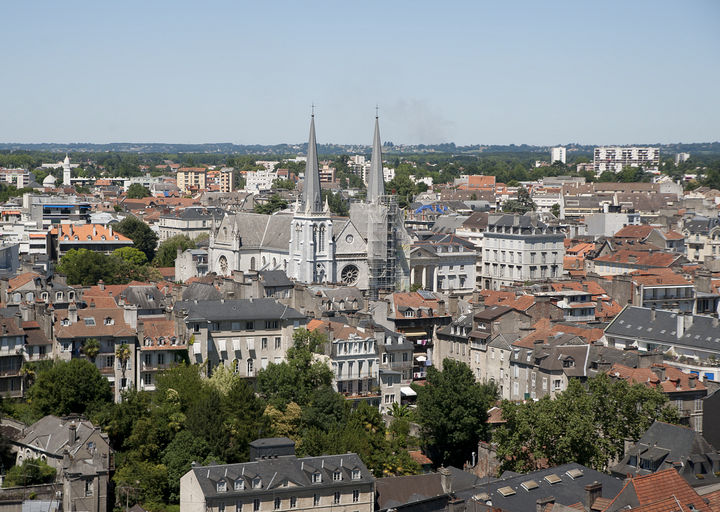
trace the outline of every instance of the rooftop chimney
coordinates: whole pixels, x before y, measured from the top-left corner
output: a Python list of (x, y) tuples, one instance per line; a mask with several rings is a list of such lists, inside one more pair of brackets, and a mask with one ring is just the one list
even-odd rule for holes
[(650, 322), (655, 322), (656, 320), (656, 309), (655, 305), (653, 305), (650, 312)]
[(78, 319), (77, 308), (74, 302), (72, 302), (68, 307), (68, 319), (71, 324), (77, 323)]
[(690, 312), (686, 312), (684, 316), (684, 333), (692, 327), (694, 318), (692, 313)]
[(683, 319), (683, 314), (681, 313), (677, 313), (676, 316), (676, 335), (679, 340), (684, 334), (684, 329), (685, 325)]
[(697, 381), (697, 375), (693, 374), (690, 374), (688, 378), (689, 380), (689, 386), (692, 390), (693, 389), (696, 387)]
[(105, 289), (104, 281), (101, 279), (97, 282), (99, 289), (102, 291), (106, 290)]
[(22, 329), (23, 325), (22, 327), (23, 320), (22, 315), (19, 311), (15, 314), (15, 318), (16, 322), (18, 328)]
[(547, 497), (541, 498), (536, 501), (536, 512), (543, 512), (546, 506), (546, 505), (555, 503), (555, 499), (552, 495)]
[(77, 427), (75, 423), (72, 423), (68, 425), (68, 446), (71, 446), (75, 444), (77, 437)]
[(602, 484), (596, 481), (591, 484), (587, 484), (584, 489), (585, 489), (585, 508), (590, 511), (593, 504), (597, 498), (601, 497), (602, 493)]
[(443, 491), (447, 494), (452, 493), (452, 475), (449, 469), (444, 467), (440, 467), (438, 471), (440, 476), (441, 484)]

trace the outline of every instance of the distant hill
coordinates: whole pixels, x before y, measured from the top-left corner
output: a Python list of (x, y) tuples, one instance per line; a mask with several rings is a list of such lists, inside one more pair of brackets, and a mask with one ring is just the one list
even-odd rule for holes
[[(255, 145), (239, 145), (228, 143), (190, 144), (152, 143), (118, 143), (102, 144), (80, 143), (65, 144), (51, 143), (24, 144), (10, 143), (0, 143), (0, 151), (38, 151), (64, 153), (90, 152), (94, 153), (111, 152), (118, 152), (142, 154), (155, 153), (176, 153), (256, 155), (302, 155), (306, 153), (307, 143), (297, 144)], [(550, 146), (513, 145), (482, 145), (456, 146), (453, 142), (433, 145), (396, 145), (390, 142), (385, 142), (383, 150), (386, 154), (438, 153), (465, 154), (494, 153), (546, 153)], [(692, 154), (720, 154), (720, 142), (706, 143), (644, 144), (630, 144), (640, 146), (660, 146), (661, 154), (668, 155), (680, 152), (688, 152)], [(322, 144), (318, 146), (319, 153), (326, 155), (370, 153), (370, 145), (348, 145)], [(568, 151), (576, 153), (591, 153), (596, 146), (590, 145), (567, 144)]]

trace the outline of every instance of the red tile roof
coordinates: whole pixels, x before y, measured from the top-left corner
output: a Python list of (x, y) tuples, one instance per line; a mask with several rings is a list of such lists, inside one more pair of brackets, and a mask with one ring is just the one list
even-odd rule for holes
[[(693, 374), (688, 374), (677, 368), (663, 364), (655, 364), (650, 368), (633, 368), (620, 364), (616, 363), (606, 373), (613, 378), (625, 380), (631, 384), (640, 383), (653, 388), (657, 388), (666, 393), (685, 392), (691, 390), (700, 391), (706, 389), (705, 385)], [(659, 376), (653, 371), (653, 368), (660, 371), (664, 370), (665, 379), (661, 380)], [(695, 382), (695, 388), (690, 388), (690, 376)]]
[(145, 319), (143, 322), (143, 340), (141, 340), (141, 350), (159, 350), (157, 349), (168, 350), (181, 349), (187, 347), (184, 343), (178, 344), (175, 321), (163, 318), (156, 319)]
[(614, 234), (614, 238), (641, 239), (641, 240), (647, 238), (652, 232), (655, 228), (649, 225), (629, 225), (624, 227)]
[[(675, 469), (671, 468), (648, 475), (634, 477), (629, 483), (634, 489), (639, 503), (643, 508), (644, 512), (658, 512), (666, 510), (665, 500), (672, 497), (675, 502), (675, 510), (677, 510), (677, 503), (681, 504), (682, 510), (690, 510), (691, 503), (698, 512), (713, 512), (710, 508), (691, 486), (679, 475)], [(657, 504), (657, 508), (652, 508), (652, 504)]]
[(79, 241), (116, 241), (132, 243), (132, 240), (108, 227), (101, 224), (85, 224), (77, 225), (61, 224), (51, 230), (51, 234), (56, 235), (62, 240), (71, 240), (75, 239)]
[(412, 451), (408, 451), (408, 453), (412, 459), (416, 462), (421, 465), (428, 465), (432, 464), (432, 460), (427, 457), (419, 450), (414, 450)]
[(618, 251), (599, 257), (594, 260), (597, 263), (610, 263), (631, 264), (649, 267), (669, 267), (678, 260), (681, 256), (675, 253), (647, 251), (642, 251), (622, 249)]
[(635, 283), (639, 285), (650, 286), (691, 286), (693, 285), (682, 276), (674, 272), (669, 268), (662, 268), (658, 269), (651, 269), (635, 271), (630, 273)]
[(532, 295), (517, 295), (513, 292), (503, 291), (483, 290), (479, 293), (483, 298), (483, 302), (486, 307), (489, 307), (497, 305), (507, 306), (519, 311), (525, 311), (535, 303), (535, 297)]
[[(87, 308), (77, 310), (78, 321), (67, 325), (62, 325), (62, 321), (68, 318), (69, 310), (55, 310), (56, 319), (55, 328), (56, 338), (63, 339), (110, 336), (113, 337), (128, 337), (135, 336), (135, 329), (124, 322), (124, 311), (118, 308)], [(85, 321), (92, 318), (94, 322), (89, 324)], [(106, 322), (107, 318), (111, 322)]]
[(40, 277), (40, 275), (34, 272), (26, 272), (8, 280), (8, 291), (16, 289), (24, 285), (38, 277)]

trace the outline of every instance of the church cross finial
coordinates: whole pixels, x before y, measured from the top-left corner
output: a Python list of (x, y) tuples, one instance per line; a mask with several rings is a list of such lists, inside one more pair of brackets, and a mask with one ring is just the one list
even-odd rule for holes
[(375, 111), (376, 109), (376, 120), (379, 116), (379, 107), (376, 103)]
[(315, 102), (311, 103), (311, 116), (314, 117), (315, 106), (317, 106), (313, 103)]

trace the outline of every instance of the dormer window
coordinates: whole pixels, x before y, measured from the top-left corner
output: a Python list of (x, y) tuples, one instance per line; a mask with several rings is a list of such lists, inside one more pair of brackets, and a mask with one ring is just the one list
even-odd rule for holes
[(333, 481), (341, 481), (342, 479), (342, 474), (340, 470), (336, 470), (333, 474)]
[(91, 235), (87, 235), (87, 240), (92, 240), (92, 236)]
[(69, 319), (66, 318), (61, 321), (61, 325), (65, 326), (69, 326), (70, 324), (70, 323)]
[(106, 240), (106, 236), (105, 235), (101, 235), (101, 240)]
[(63, 299), (63, 293), (61, 292), (57, 292), (56, 295), (56, 301), (62, 301)]
[(405, 311), (404, 315), (406, 318), (410, 318), (413, 317), (413, 313), (412, 310), (409, 310)]
[(322, 476), (320, 472), (318, 471), (317, 471), (312, 474), (312, 483), (322, 483)]
[(245, 488), (245, 484), (244, 480), (240, 479), (239, 479), (234, 482), (234, 490), (244, 490)]
[(570, 368), (575, 367), (575, 362), (573, 358), (571, 357), (569, 357), (563, 360), (563, 367), (566, 368)]
[(360, 469), (353, 469), (352, 472), (352, 480), (359, 480), (361, 477), (361, 473)]
[(218, 482), (217, 483), (217, 492), (226, 492), (227, 490), (227, 483), (224, 481), (220, 481)]
[(108, 326), (110, 325), (114, 325), (114, 319), (110, 317), (106, 317), (104, 321), (104, 325)]
[(262, 487), (262, 479), (258, 476), (252, 480), (252, 488), (255, 489), (261, 489)]

